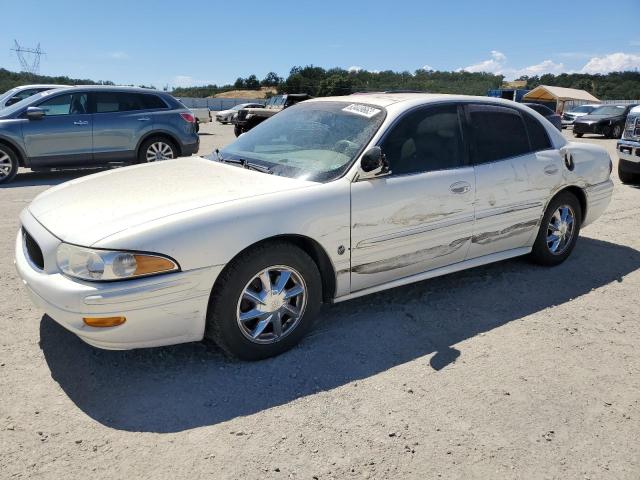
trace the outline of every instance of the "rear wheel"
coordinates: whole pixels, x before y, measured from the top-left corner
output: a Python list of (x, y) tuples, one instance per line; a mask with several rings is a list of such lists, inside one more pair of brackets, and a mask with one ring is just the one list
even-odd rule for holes
[(540, 228), (530, 255), (531, 260), (541, 265), (550, 266), (561, 264), (570, 255), (577, 241), (582, 221), (582, 211), (578, 199), (571, 192), (560, 192), (549, 204), (541, 222)]
[(15, 151), (10, 147), (0, 144), (0, 183), (8, 183), (14, 179), (17, 174), (19, 166), (18, 157)]
[(235, 125), (234, 128), (234, 133), (236, 137), (239, 137), (243, 132), (241, 127), (237, 125)]
[(581, 133), (575, 132), (575, 130), (573, 134), (574, 136), (574, 137), (578, 138), (582, 138), (583, 134)]
[(140, 148), (138, 156), (138, 163), (146, 163), (177, 158), (178, 156), (178, 150), (173, 142), (163, 137), (153, 137), (143, 142)]
[(210, 298), (205, 336), (216, 343), (231, 356), (247, 360), (259, 360), (283, 353), (296, 345), (312, 325), (320, 307), (322, 295), (321, 278), (316, 264), (306, 252), (294, 245), (284, 242), (269, 242), (255, 248), (233, 260), (227, 267), (216, 284)]

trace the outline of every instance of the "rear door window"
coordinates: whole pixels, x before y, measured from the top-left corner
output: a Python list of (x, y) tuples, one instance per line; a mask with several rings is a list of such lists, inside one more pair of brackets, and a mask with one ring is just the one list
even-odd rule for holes
[(536, 119), (533, 116), (526, 113), (522, 113), (528, 133), (531, 145), (531, 150), (535, 152), (538, 151), (547, 150), (552, 148), (551, 142), (546, 130), (542, 124)]
[(142, 94), (124, 92), (94, 92), (95, 113), (105, 113), (122, 112), (142, 110), (147, 108), (144, 103)]
[(493, 162), (525, 154), (531, 151), (525, 124), (519, 112), (511, 108), (491, 105), (468, 105), (470, 129), (473, 142), (473, 155), (474, 163), (480, 164)]

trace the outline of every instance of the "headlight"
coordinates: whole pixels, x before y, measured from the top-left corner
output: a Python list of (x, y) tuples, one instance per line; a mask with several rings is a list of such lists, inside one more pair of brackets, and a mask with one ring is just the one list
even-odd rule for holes
[(62, 272), (69, 276), (85, 280), (101, 281), (110, 280), (119, 280), (166, 273), (179, 270), (177, 263), (166, 257), (158, 255), (93, 249), (63, 243), (57, 248), (56, 257), (58, 266)]

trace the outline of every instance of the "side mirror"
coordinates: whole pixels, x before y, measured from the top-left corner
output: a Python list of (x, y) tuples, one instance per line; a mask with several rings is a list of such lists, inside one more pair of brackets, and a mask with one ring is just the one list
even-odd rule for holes
[(390, 170), (384, 154), (379, 146), (374, 146), (367, 150), (361, 157), (360, 166), (359, 179), (368, 179), (390, 174)]
[(37, 107), (28, 107), (26, 111), (26, 115), (29, 120), (40, 120), (44, 117), (45, 113), (45, 110), (41, 108)]

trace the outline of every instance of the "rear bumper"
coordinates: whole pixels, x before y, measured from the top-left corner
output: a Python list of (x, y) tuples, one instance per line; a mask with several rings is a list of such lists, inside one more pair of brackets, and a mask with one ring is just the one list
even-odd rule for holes
[(610, 203), (614, 186), (613, 181), (610, 179), (607, 181), (585, 188), (585, 192), (587, 200), (587, 212), (582, 226), (587, 226), (602, 215)]
[(181, 156), (189, 156), (198, 152), (200, 143), (200, 137), (196, 134), (194, 139), (189, 142), (181, 144)]
[[(112, 282), (85, 282), (72, 279), (61, 274), (50, 260), (56, 254), (50, 250), (61, 242), (41, 226), (28, 214), (22, 214), (23, 225), (40, 245), (44, 254), (45, 266), (42, 271), (31, 263), (23, 247), (22, 230), (18, 233), (15, 245), (15, 267), (33, 303), (62, 326), (93, 346), (117, 350), (159, 346), (201, 340), (203, 336), (210, 291), (222, 267), (210, 267), (135, 280)], [(102, 328), (90, 327), (83, 322), (83, 317), (108, 317), (125, 316), (127, 322), (115, 327)]]
[[(636, 164), (640, 170), (640, 142), (636, 141), (626, 140), (624, 139), (617, 142), (616, 151), (617, 149), (618, 156), (621, 161), (620, 165), (631, 163)], [(636, 173), (640, 173), (640, 172), (633, 172)]]

